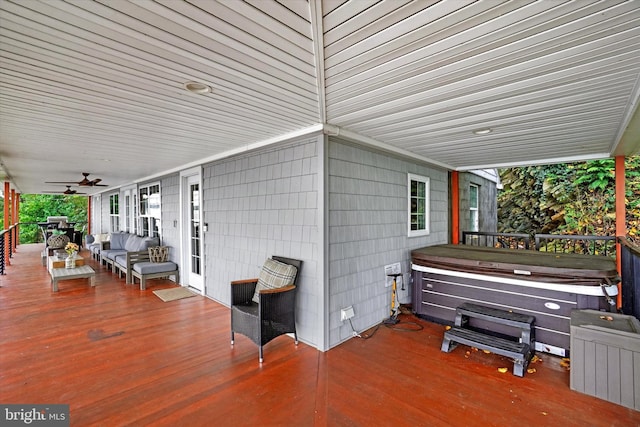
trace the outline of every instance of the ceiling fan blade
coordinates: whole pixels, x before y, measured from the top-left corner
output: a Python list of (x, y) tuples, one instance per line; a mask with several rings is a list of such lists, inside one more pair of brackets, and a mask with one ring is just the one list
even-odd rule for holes
[(66, 185), (67, 189), (64, 191), (44, 191), (43, 193), (59, 194), (64, 195), (78, 195), (87, 194), (85, 193), (79, 193), (78, 191), (74, 190), (71, 189), (71, 185)]
[[(104, 184), (99, 184), (103, 179), (98, 178), (91, 180), (87, 178), (91, 173), (82, 172), (83, 178), (80, 182), (72, 182), (68, 181), (64, 182), (59, 181), (57, 182), (50, 181), (44, 183), (49, 184), (60, 184), (68, 186), (66, 187), (74, 186), (78, 186), (82, 187), (83, 186), (87, 187), (102, 186), (109, 186)], [(87, 194), (85, 193), (72, 193), (75, 194)], [(66, 194), (71, 194), (70, 192)]]

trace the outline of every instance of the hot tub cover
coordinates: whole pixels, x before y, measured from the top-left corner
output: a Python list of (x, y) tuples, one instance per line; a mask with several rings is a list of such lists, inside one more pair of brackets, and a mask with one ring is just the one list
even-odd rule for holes
[(517, 277), (518, 279), (535, 281), (587, 285), (613, 284), (619, 281), (615, 261), (609, 257), (574, 254), (566, 254), (497, 248), (481, 247), (465, 245), (451, 245), (447, 244), (425, 247), (412, 251), (412, 263), (421, 266), (506, 277)]

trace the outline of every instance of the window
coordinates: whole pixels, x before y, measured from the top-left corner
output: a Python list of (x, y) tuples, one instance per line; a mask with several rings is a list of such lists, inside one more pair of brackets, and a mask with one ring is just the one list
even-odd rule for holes
[(131, 220), (131, 197), (129, 193), (125, 193), (125, 219), (124, 217), (125, 232), (131, 232), (130, 228)]
[(160, 184), (153, 184), (139, 188), (139, 202), (140, 206), (139, 213), (140, 226), (138, 230), (141, 236), (160, 237), (161, 205)]
[(469, 190), (470, 221), (469, 226), (469, 230), (475, 232), (479, 231), (479, 188), (477, 185), (471, 184)]
[(120, 195), (116, 194), (111, 195), (109, 200), (110, 204), (110, 231), (115, 232), (120, 231), (119, 224), (119, 196)]
[(430, 192), (429, 183), (429, 178), (411, 174), (408, 177), (408, 237), (421, 236), (429, 234), (429, 196)]
[(137, 234), (137, 224), (139, 219), (137, 213), (138, 212), (137, 197), (138, 191), (137, 186), (133, 186), (121, 189), (120, 196), (122, 204), (120, 207), (121, 215), (121, 229), (132, 234)]

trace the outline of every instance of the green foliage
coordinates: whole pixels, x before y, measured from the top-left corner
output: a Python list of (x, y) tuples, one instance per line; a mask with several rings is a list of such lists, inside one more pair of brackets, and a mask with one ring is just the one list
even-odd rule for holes
[[(70, 222), (87, 222), (87, 209), (88, 199), (83, 196), (45, 195), (28, 194), (21, 196), (19, 219), (20, 223), (30, 223), (45, 222), (48, 216), (67, 216)], [(20, 239), (21, 243), (31, 243), (38, 242), (42, 240), (40, 229), (35, 223), (31, 225), (21, 225), (20, 230)]]
[[(500, 174), (504, 187), (498, 197), (498, 232), (577, 234), (588, 235), (612, 235), (615, 231), (615, 159), (606, 159), (586, 162), (506, 169), (501, 170)], [(625, 171), (626, 179), (626, 206), (627, 236), (634, 238), (640, 236), (640, 155), (626, 159)]]

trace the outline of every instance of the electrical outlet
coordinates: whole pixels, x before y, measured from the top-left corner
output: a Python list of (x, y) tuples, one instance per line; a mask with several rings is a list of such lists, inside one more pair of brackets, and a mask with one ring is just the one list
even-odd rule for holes
[(349, 320), (349, 319), (353, 318), (355, 314), (352, 306), (349, 306), (349, 307), (341, 309), (341, 321)]
[(392, 286), (394, 278), (389, 276), (389, 275), (394, 274), (401, 274), (401, 264), (398, 262), (393, 264), (387, 265), (384, 267), (385, 273), (385, 287), (389, 287)]

